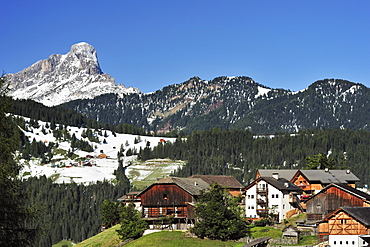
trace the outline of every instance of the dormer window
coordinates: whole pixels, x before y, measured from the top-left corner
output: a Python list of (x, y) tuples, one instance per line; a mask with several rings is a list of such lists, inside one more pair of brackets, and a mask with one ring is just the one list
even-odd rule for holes
[(168, 200), (168, 195), (167, 194), (163, 194), (163, 200)]

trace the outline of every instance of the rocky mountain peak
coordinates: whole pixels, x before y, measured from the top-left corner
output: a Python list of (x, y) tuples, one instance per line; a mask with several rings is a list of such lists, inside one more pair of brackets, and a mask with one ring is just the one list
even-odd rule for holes
[(113, 93), (121, 94), (136, 93), (141, 92), (137, 89), (133, 88), (127, 88), (122, 85), (117, 86), (112, 76), (103, 73), (99, 65), (96, 51), (94, 47), (84, 41), (73, 45), (68, 53), (63, 55), (59, 54), (53, 54), (47, 59), (41, 60), (17, 73), (7, 75), (10, 83), (10, 90), (9, 94), (15, 98), (24, 99), (31, 99), (48, 106), (52, 106), (79, 99), (91, 99), (102, 94)]

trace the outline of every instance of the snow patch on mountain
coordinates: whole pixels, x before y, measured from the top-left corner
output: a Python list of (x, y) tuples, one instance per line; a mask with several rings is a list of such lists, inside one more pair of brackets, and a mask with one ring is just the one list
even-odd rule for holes
[(116, 85), (114, 78), (107, 74), (103, 73), (99, 65), (96, 51), (93, 46), (85, 42), (81, 42), (73, 45), (68, 53), (64, 55), (56, 54), (51, 55), (48, 59), (41, 60), (19, 72), (14, 74), (8, 74), (7, 77), (10, 83), (9, 88), (10, 90), (9, 95), (18, 99), (31, 99), (49, 106), (53, 106), (74, 100), (81, 99), (91, 99), (97, 96), (108, 93), (123, 94), (141, 93), (137, 88), (127, 88), (123, 85)]

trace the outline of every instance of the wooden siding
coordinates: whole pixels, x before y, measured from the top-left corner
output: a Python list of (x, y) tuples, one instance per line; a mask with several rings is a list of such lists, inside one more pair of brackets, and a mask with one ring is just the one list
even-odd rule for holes
[(362, 224), (344, 212), (340, 212), (328, 220), (328, 229), (329, 235), (363, 235), (368, 234), (368, 229)]
[(312, 188), (311, 188), (312, 186), (306, 178), (301, 174), (293, 178), (291, 182), (295, 185), (299, 187), (305, 191), (315, 190)]
[[(306, 206), (306, 210), (308, 217), (312, 214), (313, 215), (317, 215), (319, 214), (323, 215), (322, 219), (339, 208), (341, 207), (364, 206), (363, 200), (348, 193), (334, 186), (332, 186), (325, 191), (318, 194), (314, 197), (307, 201)], [(317, 218), (314, 219), (318, 220)]]
[(176, 218), (189, 218), (188, 213), (190, 213), (188, 209), (189, 209), (188, 204), (194, 201), (193, 196), (175, 184), (155, 184), (140, 196), (142, 204), (143, 210), (143, 216), (146, 218), (156, 218), (162, 216), (173, 216)]
[(154, 207), (163, 206), (176, 206), (186, 205), (186, 202), (192, 202), (194, 198), (190, 194), (182, 189), (178, 186), (174, 184), (155, 184), (141, 195), (142, 206), (156, 206)]
[(145, 218), (156, 218), (162, 216), (173, 216), (176, 218), (183, 218), (187, 217), (187, 215), (188, 211), (187, 206), (165, 206), (163, 207), (144, 207), (143, 213)]

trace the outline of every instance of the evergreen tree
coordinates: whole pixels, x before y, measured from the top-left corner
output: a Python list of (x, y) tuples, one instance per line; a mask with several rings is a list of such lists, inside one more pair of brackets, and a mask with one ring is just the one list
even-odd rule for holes
[(134, 205), (135, 204), (131, 203), (129, 205), (125, 206), (122, 208), (122, 212), (120, 214), (120, 221), (121, 227), (117, 230), (116, 230), (121, 240), (131, 239), (129, 238), (135, 239), (141, 237), (144, 232), (147, 228), (147, 224), (146, 224), (145, 220), (141, 219), (140, 212), (136, 210)]
[(235, 240), (246, 236), (248, 232), (248, 225), (242, 217), (241, 209), (238, 205), (238, 200), (241, 198), (231, 198), (227, 191), (218, 184), (211, 184), (209, 191), (202, 191), (198, 203), (195, 208), (196, 215), (200, 219), (190, 231), (202, 239), (206, 237), (210, 239), (216, 239), (225, 241), (228, 240)]
[(119, 209), (118, 211), (119, 204), (108, 199), (105, 199), (102, 204), (101, 207), (101, 215), (103, 224), (108, 228), (109, 228), (119, 223)]
[(18, 176), (21, 167), (16, 163), (13, 156), (17, 148), (19, 135), (18, 129), (14, 123), (11, 116), (6, 115), (9, 109), (9, 100), (5, 95), (6, 83), (4, 74), (0, 79), (0, 199), (0, 246), (26, 246), (31, 245), (36, 238), (39, 231), (37, 228), (31, 228), (27, 225), (34, 220), (36, 216), (34, 211), (24, 203), (26, 197), (25, 193), (21, 193), (21, 181)]

